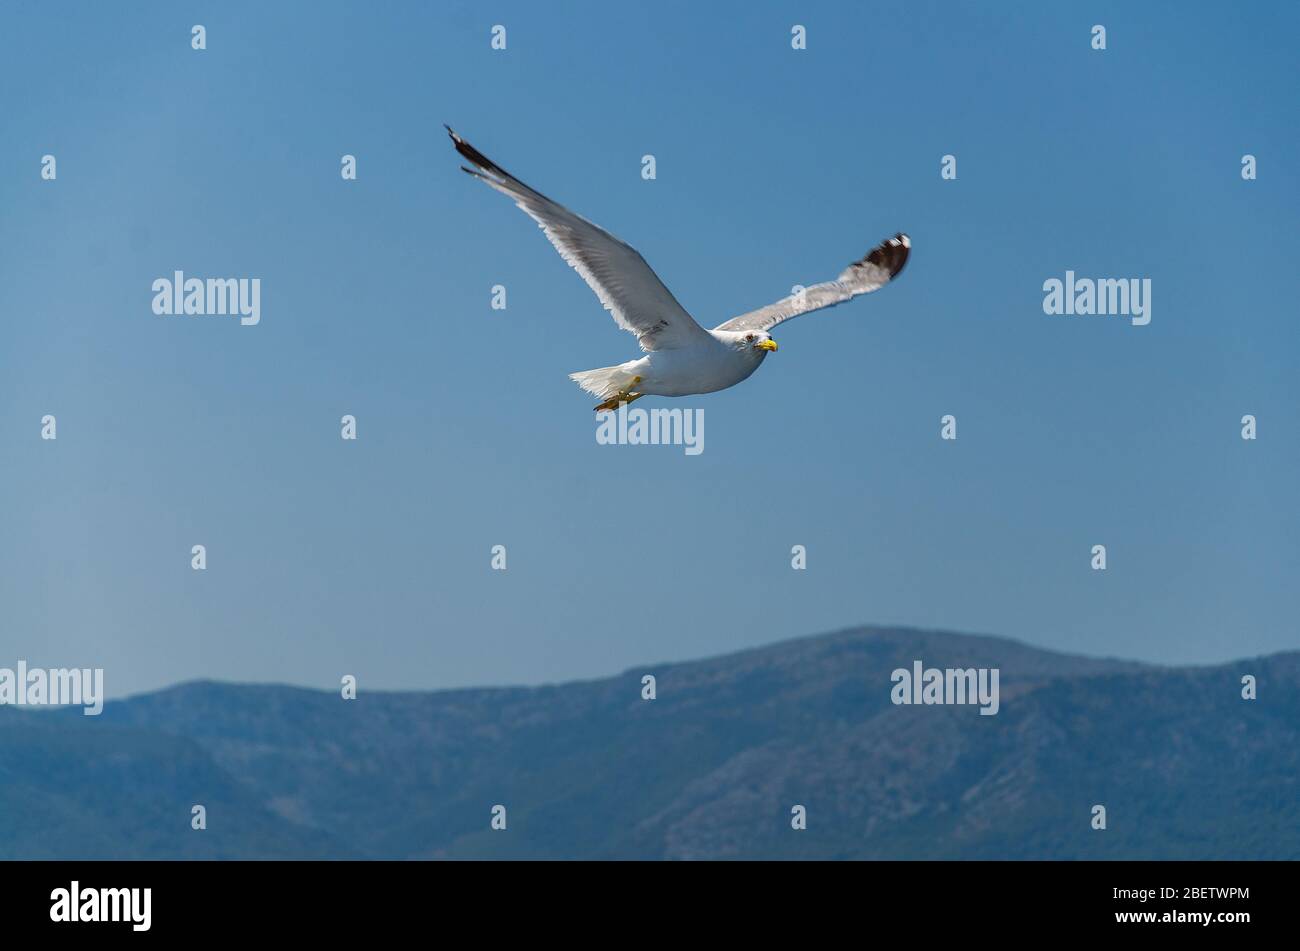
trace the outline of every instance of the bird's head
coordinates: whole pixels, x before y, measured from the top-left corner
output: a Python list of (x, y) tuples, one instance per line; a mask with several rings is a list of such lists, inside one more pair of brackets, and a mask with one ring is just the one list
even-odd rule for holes
[(767, 332), (757, 331), (740, 332), (736, 336), (736, 348), (742, 352), (749, 351), (760, 357), (769, 352), (774, 352), (778, 350), (778, 345)]

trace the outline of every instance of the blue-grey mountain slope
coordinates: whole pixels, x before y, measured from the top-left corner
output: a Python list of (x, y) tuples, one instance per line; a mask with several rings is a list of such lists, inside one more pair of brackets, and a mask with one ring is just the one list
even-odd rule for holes
[[(382, 857), (389, 858), (1300, 858), (1300, 652), (1204, 668), (1165, 668), (1056, 654), (1002, 639), (896, 629), (858, 629), (696, 662), (646, 665), (609, 679), (544, 687), (389, 693), (361, 690), (359, 700), (302, 688), (193, 683), (107, 705), (101, 717), (0, 708), (0, 855), (12, 858)], [(916, 660), (933, 667), (997, 667), (1001, 670), (999, 714), (981, 717), (977, 706), (896, 706), (890, 702), (890, 672)], [(208, 829), (190, 830), (190, 808), (207, 806)], [(1241, 699), (1242, 674), (1258, 678), (1258, 700)], [(490, 830), (490, 809), (507, 806), (508, 829)], [(807, 807), (807, 830), (791, 829), (791, 807)], [(1095, 803), (1107, 808), (1106, 831), (1089, 826)], [(644, 674), (657, 678), (657, 700), (641, 699)]]

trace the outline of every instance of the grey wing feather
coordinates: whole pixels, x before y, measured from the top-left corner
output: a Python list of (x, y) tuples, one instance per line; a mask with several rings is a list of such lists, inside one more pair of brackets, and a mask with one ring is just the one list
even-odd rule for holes
[(707, 332), (694, 321), (635, 249), (596, 225), (537, 192), (501, 168), (447, 127), (457, 152), (475, 167), (462, 169), (512, 199), (518, 207), (534, 219), (567, 263), (579, 273), (620, 327), (635, 334), (642, 349), (648, 351), (683, 348), (708, 338)]
[(738, 331), (767, 331), (781, 322), (808, 312), (833, 306), (884, 286), (901, 271), (909, 256), (911, 239), (905, 234), (899, 233), (872, 249), (863, 259), (850, 265), (835, 280), (812, 285), (799, 294), (795, 294), (762, 308), (732, 318), (718, 326), (714, 330)]

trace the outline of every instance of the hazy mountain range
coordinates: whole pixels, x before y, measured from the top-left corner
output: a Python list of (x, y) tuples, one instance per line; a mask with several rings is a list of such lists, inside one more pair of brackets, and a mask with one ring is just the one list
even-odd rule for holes
[[(1169, 668), (1051, 653), (1004, 639), (901, 629), (856, 629), (694, 662), (646, 665), (607, 679), (542, 687), (384, 693), (361, 688), (354, 702), (334, 691), (198, 682), (109, 703), (101, 716), (0, 707), (0, 857), (9, 858), (1091, 858), (1299, 858), (1300, 842), (1300, 651), (1203, 668)], [(891, 672), (917, 660), (934, 667), (999, 668), (1000, 712), (981, 717), (978, 707), (891, 704)], [(490, 829), (491, 808), (500, 803), (508, 812), (505, 832)], [(1257, 677), (1258, 700), (1241, 699), (1241, 676)], [(206, 806), (207, 830), (191, 830), (191, 806)], [(807, 830), (791, 829), (792, 806), (807, 808)], [(1107, 807), (1107, 829), (1090, 828), (1094, 804)], [(642, 676), (655, 676), (657, 699), (642, 700)]]

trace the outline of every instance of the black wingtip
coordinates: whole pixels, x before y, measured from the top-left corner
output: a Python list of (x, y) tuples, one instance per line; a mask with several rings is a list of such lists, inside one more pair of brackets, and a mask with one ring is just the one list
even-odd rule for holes
[(482, 171), (502, 176), (509, 177), (507, 173), (475, 148), (448, 126), (446, 126), (448, 132), (458, 153), (465, 159)]
[(870, 252), (864, 260), (886, 270), (891, 278), (899, 273), (907, 262), (910, 252), (910, 238), (906, 233), (898, 232), (895, 236), (884, 241)]

